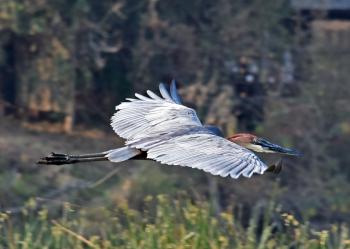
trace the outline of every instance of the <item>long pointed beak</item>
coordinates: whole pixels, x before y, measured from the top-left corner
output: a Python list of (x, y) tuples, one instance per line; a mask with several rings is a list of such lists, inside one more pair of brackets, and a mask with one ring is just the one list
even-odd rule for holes
[(263, 149), (264, 151), (269, 152), (273, 152), (277, 153), (286, 154), (294, 156), (301, 156), (302, 154), (298, 151), (293, 149), (285, 148), (281, 146), (274, 144), (262, 138), (257, 138), (255, 142), (255, 144), (260, 145)]

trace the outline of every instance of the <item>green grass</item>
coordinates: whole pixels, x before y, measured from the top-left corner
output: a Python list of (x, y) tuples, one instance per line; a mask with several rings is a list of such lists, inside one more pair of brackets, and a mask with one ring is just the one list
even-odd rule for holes
[(252, 249), (275, 248), (281, 249), (286, 248), (336, 248), (343, 249), (350, 248), (349, 229), (344, 225), (330, 225), (328, 229), (322, 230), (316, 230), (310, 226), (308, 222), (300, 222), (293, 215), (281, 212), (279, 207), (273, 204), (255, 208), (249, 219), (242, 219), (243, 215), (233, 216), (233, 207), (219, 214), (215, 214), (207, 202), (194, 202), (186, 198), (172, 199), (162, 195), (155, 197), (148, 196), (137, 210), (128, 207), (128, 203), (124, 202), (117, 206), (109, 207), (87, 207), (83, 208), (67, 203), (55, 208), (37, 208), (35, 200), (30, 200), (19, 215), (13, 215), (6, 213), (0, 213), (0, 248), (24, 248), (32, 249), (53, 248), (126, 248), (175, 249), (237, 248)]

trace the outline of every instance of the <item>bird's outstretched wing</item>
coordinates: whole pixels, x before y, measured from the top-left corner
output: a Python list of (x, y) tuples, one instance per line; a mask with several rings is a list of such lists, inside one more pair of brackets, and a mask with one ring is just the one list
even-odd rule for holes
[(150, 91), (147, 91), (148, 97), (137, 94), (135, 94), (137, 99), (128, 99), (130, 102), (124, 102), (116, 107), (117, 112), (113, 115), (111, 125), (116, 133), (126, 140), (126, 144), (131, 147), (147, 151), (147, 157), (165, 164), (184, 166), (200, 169), (215, 175), (219, 175), (224, 177), (229, 175), (233, 178), (237, 178), (241, 175), (249, 177), (254, 173), (264, 173), (267, 167), (255, 154), (248, 150), (217, 135), (202, 125), (194, 110), (182, 105), (176, 91), (175, 82), (172, 82), (170, 95), (162, 83), (159, 87), (162, 98)]

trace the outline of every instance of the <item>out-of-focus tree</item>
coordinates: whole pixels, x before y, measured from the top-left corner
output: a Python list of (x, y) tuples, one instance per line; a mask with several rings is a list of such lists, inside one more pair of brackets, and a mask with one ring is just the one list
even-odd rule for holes
[[(6, 1), (1, 4), (0, 17), (0, 32), (7, 34), (8, 38), (5, 45), (6, 50), (2, 50), (6, 58), (4, 67), (9, 72), (3, 82), (5, 89), (9, 84), (16, 85), (12, 87), (16, 97), (11, 99), (10, 105), (16, 105), (18, 112), (24, 116), (37, 117), (44, 112), (45, 114), (56, 113), (52, 118), (57, 119), (62, 119), (63, 125), (63, 129), (67, 131), (71, 130), (74, 112), (74, 84), (75, 78), (74, 57), (72, 53), (74, 50), (74, 40), (71, 34), (69, 24), (64, 21), (59, 9), (55, 9), (62, 6), (51, 6), (45, 1), (10, 1)], [(12, 61), (12, 63), (5, 64)]]
[[(138, 186), (139, 197), (144, 189), (163, 190), (162, 185), (167, 182), (170, 189), (186, 180), (191, 183), (192, 178), (206, 183), (196, 186), (195, 191), (206, 194), (214, 187), (217, 191), (211, 195), (225, 196), (221, 202), (229, 200), (251, 204), (263, 197), (274, 195), (287, 204), (301, 210), (325, 209), (336, 212), (323, 212), (324, 216), (345, 213), (349, 208), (348, 198), (349, 158), (347, 151), (350, 126), (349, 115), (348, 58), (349, 28), (345, 22), (305, 22), (303, 13), (295, 13), (289, 5), (289, 1), (269, 0), (232, 1), (228, 0), (209, 1), (131, 0), (90, 0), (60, 1), (38, 0), (2, 0), (0, 4), (0, 96), (6, 100), (5, 109), (0, 102), (0, 109), (11, 112), (11, 108), (30, 109), (33, 114), (48, 112), (54, 121), (65, 117), (68, 130), (73, 120), (86, 124), (95, 124), (103, 120), (106, 128), (115, 105), (136, 91), (142, 92), (148, 89), (155, 89), (159, 81), (169, 82), (173, 78), (178, 80), (184, 101), (195, 108), (203, 121), (221, 126), (227, 134), (243, 130), (250, 130), (287, 146), (300, 148), (306, 156), (299, 160), (287, 159), (280, 178), (281, 186), (277, 186), (268, 176), (238, 181), (220, 179), (218, 184), (208, 186), (205, 175), (192, 170), (189, 177), (184, 170), (174, 169), (173, 181), (169, 181), (163, 172), (145, 174), (146, 182), (153, 182), (150, 188)], [(325, 13), (317, 13), (318, 18), (326, 17)]]
[[(88, 97), (93, 96), (91, 92), (102, 88), (92, 83), (98, 77), (93, 74), (105, 67), (105, 59), (103, 55), (117, 53), (122, 47), (119, 28), (114, 31), (109, 25), (109, 19), (114, 18), (121, 19), (122, 14), (120, 10), (124, 6), (122, 2), (114, 3), (110, 2), (106, 7), (83, 1), (63, 1), (59, 2), (45, 1), (5, 1), (0, 4), (0, 32), (5, 35), (6, 39), (1, 39), (2, 68), (1, 73), (3, 80), (2, 84), (4, 89), (8, 89), (11, 84), (16, 98), (5, 96), (6, 104), (15, 106), (23, 116), (38, 117), (44, 116), (56, 121), (63, 120), (63, 129), (67, 131), (71, 130), (74, 115), (79, 112), (82, 103), (94, 106), (102, 97), (96, 96), (94, 104)], [(75, 106), (77, 97), (80, 105)], [(101, 11), (95, 10), (101, 7)]]
[[(345, 21), (332, 21), (322, 18), (309, 23), (308, 35), (300, 34), (303, 41), (307, 36), (307, 45), (303, 47), (303, 53), (299, 53), (295, 65), (304, 66), (301, 78), (299, 77), (300, 94), (292, 98), (269, 98), (267, 104), (268, 112), (264, 126), (264, 133), (277, 138), (286, 145), (295, 145), (303, 150), (304, 157), (297, 161), (286, 161), (286, 175), (291, 177), (282, 177), (283, 184), (291, 187), (286, 191), (284, 200), (302, 212), (308, 212), (311, 216), (316, 215), (323, 218), (343, 219), (348, 216), (349, 208), (349, 188), (340, 186), (347, 186), (349, 179), (349, 170), (348, 166), (350, 161), (348, 154), (344, 150), (349, 146), (349, 99), (350, 89), (347, 80), (349, 62), (347, 54), (349, 50), (350, 28), (349, 23)], [(294, 197), (297, 192), (299, 197)], [(274, 133), (278, 130), (279, 134)]]
[[(261, 82), (268, 82), (269, 73), (274, 65), (281, 63), (284, 52), (289, 49), (291, 45), (287, 28), (283, 25), (283, 21), (289, 17), (290, 11), (286, 1), (253, 1), (249, 2), (221, 0), (217, 2), (187, 1), (165, 1), (149, 0), (146, 12), (142, 14), (142, 20), (139, 32), (139, 38), (133, 52), (136, 71), (131, 71), (130, 79), (134, 82), (144, 82), (137, 87), (141, 90), (148, 88), (160, 79), (167, 81), (174, 77), (182, 82), (191, 82), (190, 88), (183, 91), (185, 100), (196, 103), (201, 116), (209, 121), (221, 124), (234, 122), (227, 113), (231, 113), (235, 102), (234, 94), (225, 85), (233, 85), (231, 69), (228, 65), (232, 62), (238, 65), (239, 57), (253, 58), (257, 61), (258, 75)], [(221, 91), (229, 99), (229, 103), (214, 107), (212, 104), (217, 96), (222, 96)]]

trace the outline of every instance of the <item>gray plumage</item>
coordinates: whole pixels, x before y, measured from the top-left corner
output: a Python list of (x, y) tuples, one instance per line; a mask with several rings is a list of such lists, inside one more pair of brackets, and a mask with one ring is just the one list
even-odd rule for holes
[(111, 124), (113, 129), (118, 135), (126, 140), (126, 146), (122, 154), (112, 153), (107, 157), (118, 162), (118, 156), (132, 155), (138, 151), (147, 151), (147, 157), (163, 164), (185, 166), (202, 170), (206, 172), (224, 177), (229, 176), (233, 178), (237, 178), (242, 175), (246, 177), (250, 177), (255, 173), (261, 174), (265, 172), (267, 167), (253, 152), (234, 143), (222, 137), (222, 133), (217, 127), (211, 126), (203, 126), (193, 109), (187, 107), (182, 105), (176, 90), (175, 82), (173, 81), (170, 88), (170, 95), (163, 83), (159, 85), (159, 89), (161, 97), (150, 91), (147, 91), (148, 96), (144, 96), (139, 94), (135, 94), (137, 99), (129, 99), (116, 107), (117, 112), (113, 115)]
[(109, 161), (114, 162), (121, 162), (129, 159), (141, 154), (141, 151), (137, 149), (126, 146), (124, 147), (123, 147), (107, 151), (105, 157), (107, 157)]

